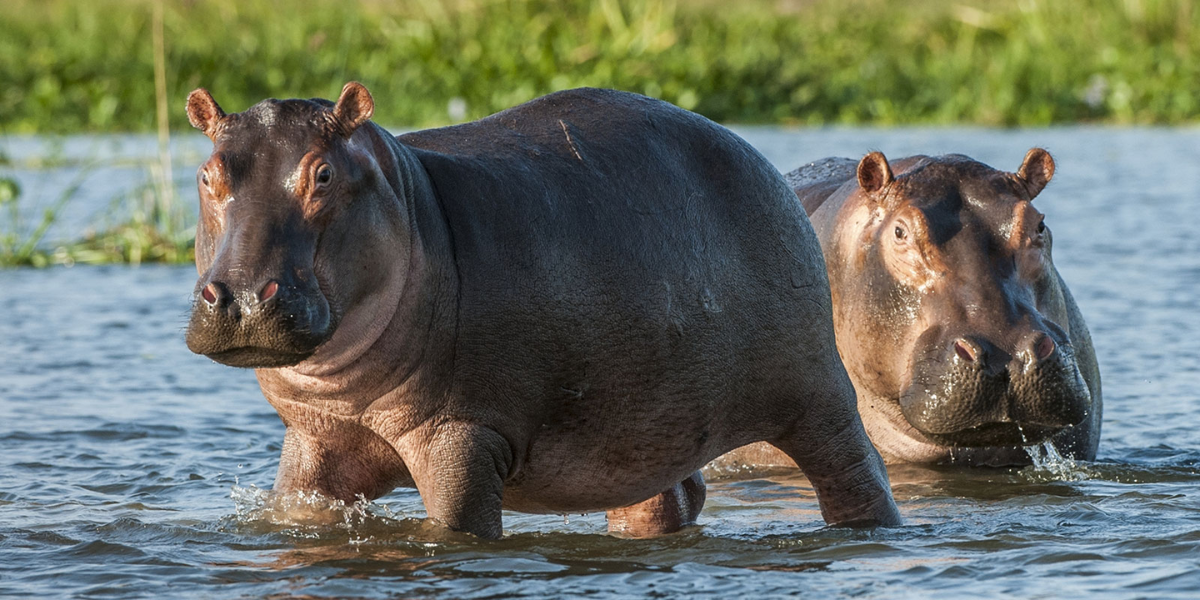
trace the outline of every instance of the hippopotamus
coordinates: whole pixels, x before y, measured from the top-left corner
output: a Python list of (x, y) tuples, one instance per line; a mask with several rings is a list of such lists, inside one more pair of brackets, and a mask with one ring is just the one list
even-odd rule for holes
[[(1097, 454), (1102, 408), (1100, 375), (1090, 336), (1081, 313), (1052, 260), (1052, 232), (1032, 202), (1053, 176), (1055, 165), (1048, 151), (1031, 148), (1016, 173), (1002, 172), (963, 155), (906, 157), (891, 164), (882, 153), (872, 152), (859, 161), (835, 157), (811, 163), (785, 175), (812, 220), (824, 253), (833, 299), (837, 347), (857, 391), (858, 406), (869, 436), (888, 462), (1009, 466), (1032, 462), (1024, 447), (1048, 441), (1065, 457), (1090, 460)], [(791, 462), (773, 448), (757, 444), (724, 457), (717, 465), (781, 466)]]
[(694, 522), (706, 495), (699, 469), (710, 460), (744, 444), (766, 440), (782, 450), (813, 480), (825, 521), (839, 525), (894, 525), (900, 522), (883, 462), (862, 428), (851, 383), (837, 355), (828, 285), (818, 242), (795, 195), (769, 162), (729, 130), (667, 103), (615, 90), (582, 89), (555, 93), (475, 122), (394, 136), (371, 121), (374, 101), (365, 87), (351, 81), (336, 100), (265, 100), (239, 114), (226, 114), (207, 91), (198, 88), (187, 98), (188, 119), (213, 141), (214, 151), (198, 170), (200, 211), (195, 253), (198, 276), (186, 339), (190, 350), (229, 366), (255, 369), (262, 392), (287, 426), (274, 491), (314, 491), (336, 499), (376, 498), (399, 486), (416, 487), (432, 523), (490, 539), (502, 535), (501, 509), (538, 513), (608, 512), (609, 530), (631, 536), (664, 535)]

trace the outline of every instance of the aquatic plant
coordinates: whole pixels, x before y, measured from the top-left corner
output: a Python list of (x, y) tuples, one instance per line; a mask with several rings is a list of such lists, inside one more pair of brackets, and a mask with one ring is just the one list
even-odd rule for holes
[(29, 224), (21, 210), (21, 189), (14, 179), (0, 177), (0, 267), (13, 266), (46, 266), (51, 262), (45, 251), (40, 245), (46, 233), (55, 222), (59, 213), (75, 194), (81, 185), (84, 173), (81, 173), (51, 205), (43, 210), (41, 215), (35, 224)]
[(147, 180), (113, 200), (105, 211), (95, 217), (96, 225), (88, 229), (81, 238), (46, 244), (46, 234), (58, 220), (64, 207), (74, 199), (92, 168), (84, 168), (59, 196), (33, 222), (24, 215), (19, 188), (15, 180), (0, 178), (0, 267), (7, 267), (121, 263), (134, 265), (146, 262), (184, 263), (193, 261), (194, 221), (179, 204), (169, 202), (162, 190), (167, 188), (155, 165), (150, 165)]
[[(42, 244), (44, 236), (56, 221), (62, 209), (76, 194), (91, 169), (85, 168), (50, 207), (45, 210), (37, 226), (27, 227), (22, 218), (19, 199), (20, 188), (14, 179), (0, 179), (0, 207), (6, 207), (5, 218), (0, 219), (0, 266), (35, 266), (86, 264), (161, 262), (177, 263), (193, 261), (194, 226), (188, 226), (188, 217), (176, 201), (176, 183), (173, 177), (166, 86), (165, 49), (162, 0), (156, 0), (153, 6), (152, 39), (158, 143), (158, 163), (148, 164), (149, 180), (114, 201), (106, 215), (100, 217), (101, 229), (90, 228), (81, 239), (61, 244), (48, 251)], [(62, 147), (60, 142), (49, 154), (61, 161)]]
[(101, 218), (99, 226), (89, 229), (81, 239), (57, 246), (51, 254), (51, 264), (96, 264), (123, 263), (136, 265), (143, 263), (188, 263), (194, 259), (194, 221), (174, 199), (174, 186), (166, 184), (158, 165), (150, 165), (150, 179), (112, 202), (106, 216)]

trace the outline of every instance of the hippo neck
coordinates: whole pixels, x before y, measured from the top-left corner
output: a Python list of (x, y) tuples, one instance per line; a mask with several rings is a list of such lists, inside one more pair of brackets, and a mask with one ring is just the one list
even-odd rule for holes
[(331, 342), (301, 364), (286, 368), (257, 371), (264, 393), (273, 404), (297, 400), (312, 408), (343, 415), (361, 414), (378, 400), (408, 386), (423, 365), (437, 362), (437, 357), (448, 354), (452, 345), (457, 278), (445, 222), (426, 171), (410, 150), (377, 125), (369, 123), (354, 135), (366, 136), (407, 215), (408, 246), (404, 260), (398, 260), (396, 272), (390, 273), (380, 291), (365, 299), (364, 306), (346, 311)]

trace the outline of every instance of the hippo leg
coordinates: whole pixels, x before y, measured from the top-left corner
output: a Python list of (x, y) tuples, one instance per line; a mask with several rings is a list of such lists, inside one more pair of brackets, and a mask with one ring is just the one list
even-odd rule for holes
[(425, 446), (418, 464), (410, 465), (415, 483), (425, 505), (429, 520), (452, 530), (470, 533), (483, 538), (496, 539), (502, 537), (502, 505), (504, 481), (508, 476), (513, 460), (512, 451), (505, 438), (493, 430), (473, 424), (457, 422), (441, 425)]
[(706, 488), (701, 474), (698, 470), (688, 478), (665, 491), (645, 501), (623, 508), (607, 511), (608, 531), (630, 537), (649, 537), (676, 532), (686, 526), (694, 524), (703, 506), (706, 495)]
[(314, 433), (290, 426), (286, 431), (279, 467), (273, 488), (275, 492), (316, 491), (329, 497), (350, 503), (362, 496), (369, 500), (383, 496), (397, 486), (410, 481), (408, 470), (391, 445), (365, 427), (348, 423), (341, 423), (321, 429)]
[(831, 387), (834, 393), (818, 400), (814, 415), (797, 422), (786, 435), (770, 442), (794, 460), (814, 486), (824, 519), (829, 525), (862, 526), (899, 526), (901, 518), (892, 496), (884, 462), (868, 437), (855, 407), (855, 394), (847, 376), (834, 381)]

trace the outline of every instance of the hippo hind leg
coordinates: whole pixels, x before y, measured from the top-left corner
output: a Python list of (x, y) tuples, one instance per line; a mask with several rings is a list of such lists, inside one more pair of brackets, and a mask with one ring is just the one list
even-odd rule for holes
[(814, 394), (811, 398), (814, 402), (807, 418), (801, 418), (780, 438), (769, 442), (794, 460), (814, 486), (824, 519), (829, 525), (860, 526), (899, 526), (901, 518), (891, 493), (887, 472), (882, 458), (869, 439), (856, 409), (856, 396), (847, 376), (839, 369), (841, 376), (834, 378), (821, 394)]
[(665, 491), (642, 502), (626, 507), (607, 511), (608, 532), (636, 538), (649, 537), (672, 533), (695, 523), (705, 501), (706, 489), (701, 473), (697, 471), (688, 478)]

